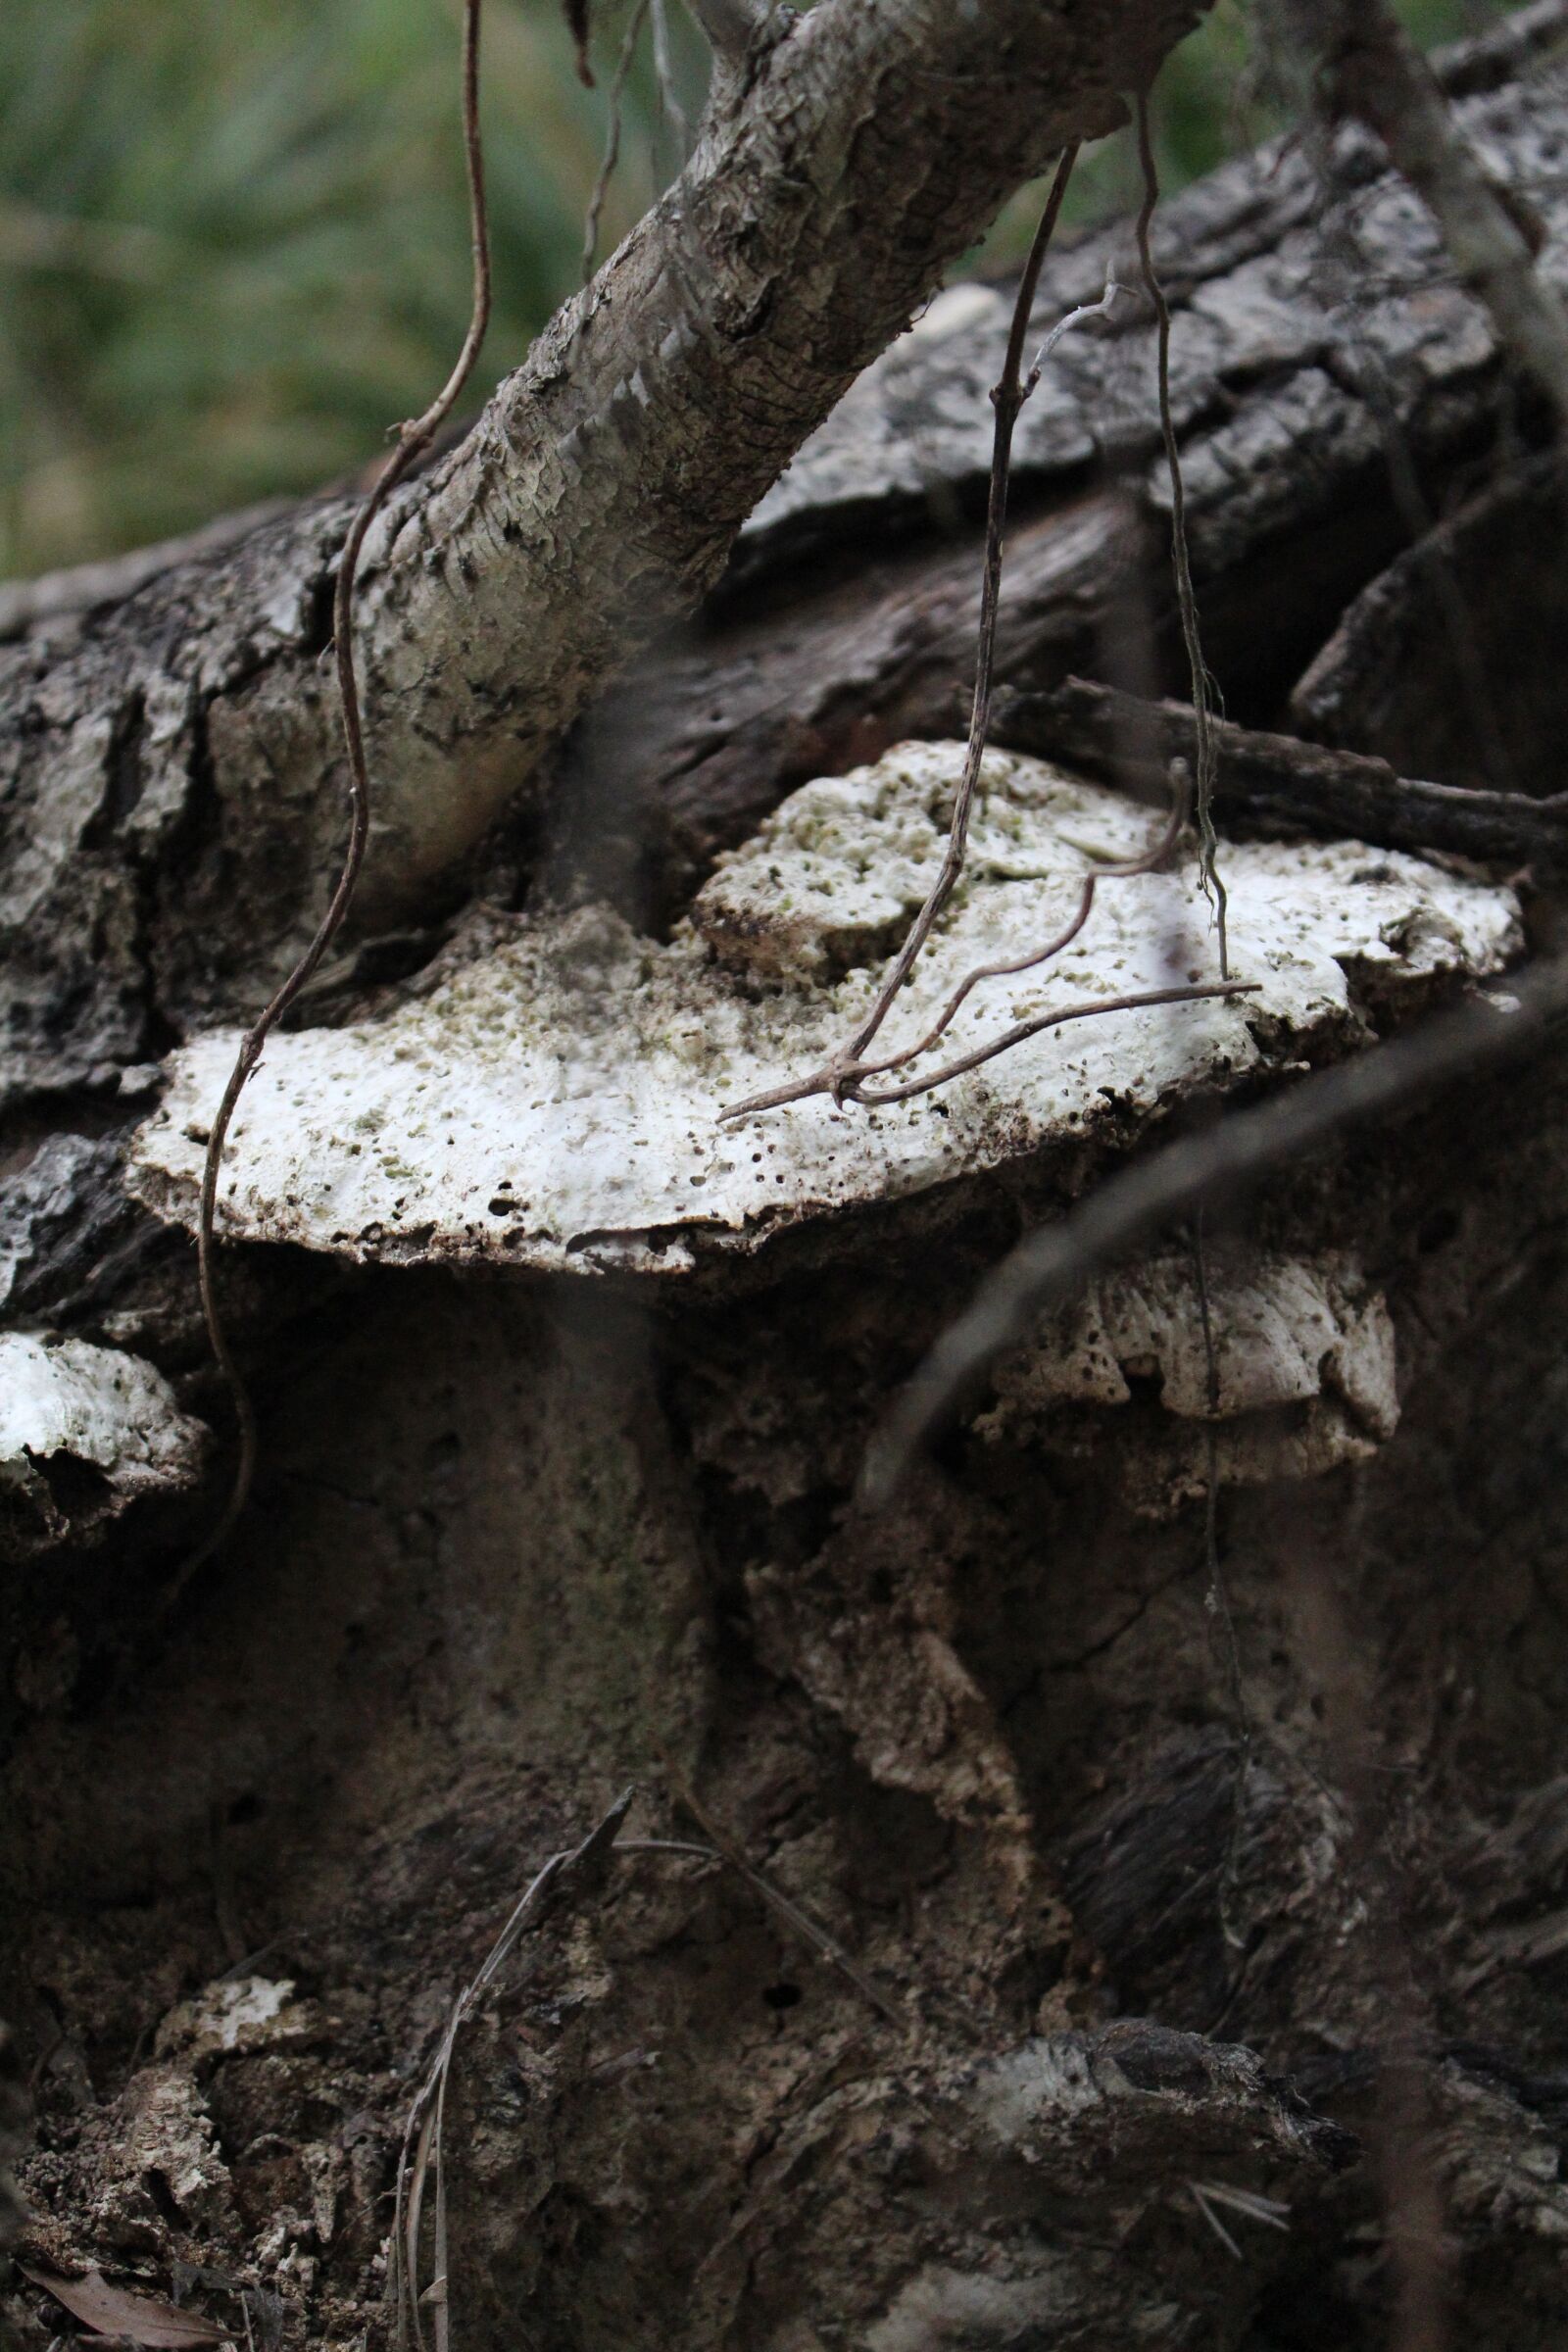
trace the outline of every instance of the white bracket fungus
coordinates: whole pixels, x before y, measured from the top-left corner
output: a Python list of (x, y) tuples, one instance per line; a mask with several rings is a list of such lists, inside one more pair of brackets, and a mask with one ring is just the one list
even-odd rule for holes
[[(822, 1097), (721, 1127), (722, 1108), (817, 1066), (871, 1004), (884, 960), (934, 875), (963, 751), (956, 744), (913, 744), (854, 774), (806, 785), (709, 881), (673, 941), (656, 944), (600, 908), (488, 925), (483, 939), (387, 1015), (350, 1027), (272, 1040), (237, 1113), (218, 1198), (222, 1236), (281, 1241), (359, 1259), (490, 1261), (545, 1268), (687, 1269), (700, 1250), (755, 1250), (774, 1229), (913, 1195), (1114, 1126), (1118, 1138), (1187, 1092), (1352, 1046), (1365, 1038), (1364, 1006), (1396, 1005), (1439, 977), (1496, 973), (1521, 946), (1512, 893), (1362, 845), (1225, 844), (1233, 968), (1253, 996), (1120, 1012), (1040, 1035), (931, 1095), (894, 1108), (838, 1110)], [(963, 972), (1036, 949), (1072, 909), (1091, 865), (1141, 850), (1161, 817), (1034, 759), (991, 755), (963, 880), (884, 1034), (890, 1044), (919, 1036)], [(1209, 916), (1190, 859), (1181, 871), (1107, 882), (1081, 936), (1049, 967), (975, 989), (933, 1062), (1048, 1006), (1214, 977)], [(175, 1057), (165, 1106), (139, 1137), (137, 1189), (164, 1215), (194, 1223), (204, 1142), (237, 1041), (207, 1037)]]
[[(204, 1424), (180, 1411), (168, 1382), (152, 1365), (118, 1350), (69, 1339), (11, 1333), (0, 1335), (0, 1550), (32, 1552), (70, 1536), (79, 1537), (143, 1494), (175, 1492), (196, 1483), (209, 1435)], [(55, 1493), (56, 1465), (65, 1465), (71, 1478), (63, 1500)]]
[(1117, 1465), (1133, 1505), (1156, 1516), (1206, 1490), (1210, 1435), (1215, 1474), (1223, 1484), (1255, 1484), (1320, 1473), (1343, 1461), (1366, 1458), (1392, 1436), (1398, 1420), (1395, 1330), (1387, 1304), (1348, 1253), (1327, 1251), (1300, 1257), (1211, 1246), (1205, 1253), (1207, 1335), (1194, 1253), (1162, 1254), (1102, 1277), (1074, 1308), (1047, 1320), (1034, 1342), (998, 1365), (995, 1404), (976, 1426), (989, 1439), (1028, 1437), (1050, 1449), (1071, 1452), (1093, 1444), (1106, 1408), (1128, 1405), (1142, 1384), (1163, 1408), (1156, 1418), (1118, 1428)]

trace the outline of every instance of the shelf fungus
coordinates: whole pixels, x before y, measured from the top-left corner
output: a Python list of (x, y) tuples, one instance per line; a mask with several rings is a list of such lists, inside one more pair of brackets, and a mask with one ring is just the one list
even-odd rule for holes
[(1398, 1418), (1395, 1328), (1386, 1300), (1347, 1252), (1256, 1252), (1221, 1243), (1205, 1249), (1201, 1277), (1194, 1250), (1160, 1254), (1102, 1278), (1073, 1309), (1046, 1320), (1032, 1343), (997, 1366), (995, 1401), (976, 1426), (991, 1441), (1027, 1442), (1062, 1453), (1084, 1453), (1114, 1425), (1118, 1472), (1133, 1508), (1159, 1517), (1206, 1491), (1210, 1452), (1219, 1483), (1245, 1485), (1318, 1474), (1343, 1462), (1365, 1458), (1394, 1434)]
[(13, 1332), (0, 1335), (0, 1558), (30, 1556), (70, 1538), (91, 1537), (137, 1498), (189, 1489), (200, 1477), (209, 1434), (204, 1424), (180, 1411), (168, 1382), (151, 1364), (116, 1349), (68, 1339)]
[[(833, 1220), (1089, 1142), (1122, 1147), (1185, 1097), (1351, 1050), (1441, 983), (1496, 974), (1520, 950), (1518, 907), (1510, 891), (1360, 844), (1225, 844), (1232, 967), (1250, 995), (1115, 1011), (1046, 1030), (918, 1100), (873, 1111), (818, 1097), (723, 1124), (724, 1108), (815, 1069), (852, 1034), (938, 867), (962, 749), (939, 743), (904, 745), (872, 766), (804, 786), (710, 879), (671, 941), (654, 942), (603, 908), (487, 920), (390, 1010), (356, 1025), (272, 1040), (236, 1115), (217, 1200), (223, 1238), (282, 1241), (361, 1260), (512, 1263), (535, 1268), (680, 1272), (714, 1252), (753, 1251), (779, 1228)], [(1066, 921), (1096, 864), (1134, 858), (1157, 833), (1161, 815), (1036, 760), (990, 755), (960, 883), (877, 1044), (891, 1051), (921, 1036), (965, 973), (1031, 955)], [(1214, 979), (1211, 919), (1189, 856), (1177, 870), (1106, 881), (1072, 945), (1042, 968), (985, 981), (970, 993), (936, 1053), (906, 1068), (914, 1076), (1039, 1013)], [(177, 1054), (164, 1107), (138, 1139), (136, 1188), (166, 1217), (194, 1223), (204, 1143), (237, 1042), (220, 1034)]]

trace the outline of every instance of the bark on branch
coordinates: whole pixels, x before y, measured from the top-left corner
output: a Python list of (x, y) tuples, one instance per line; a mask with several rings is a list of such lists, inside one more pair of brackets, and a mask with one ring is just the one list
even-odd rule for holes
[[(799, 22), (781, 15), (752, 46), (729, 104), (713, 109), (690, 166), (582, 294), (564, 306), (460, 450), (392, 507), (366, 553), (361, 608), (366, 699), (380, 812), (360, 908), (381, 923), (412, 906), (482, 832), (626, 648), (713, 583), (745, 515), (865, 364), (883, 348), (1010, 193), (1070, 137), (1102, 133), (1201, 12), (1202, 0), (1098, 0), (1069, 12), (1029, 1), (827, 0)], [(23, 944), (42, 921), (95, 935), (117, 920), (144, 936), (165, 1002), (201, 1000), (189, 952), (162, 935), (209, 925), (285, 962), (340, 832), (336, 712), (318, 669), (344, 510), (331, 505), (260, 534), (216, 563), (168, 576), (67, 651), (24, 647), (0, 695), (9, 708), (7, 810), (24, 865), (0, 913)], [(130, 817), (133, 849), (156, 864), (172, 826), (197, 830), (206, 881), (179, 889), (176, 926), (151, 887), (70, 871), (78, 852)], [(24, 1043), (59, 1013), (57, 957), (29, 989), (13, 984), (13, 1031)], [(98, 1051), (133, 1058), (136, 1047), (107, 1034), (98, 1007)], [(92, 995), (92, 952), (83, 942), (82, 988)]]

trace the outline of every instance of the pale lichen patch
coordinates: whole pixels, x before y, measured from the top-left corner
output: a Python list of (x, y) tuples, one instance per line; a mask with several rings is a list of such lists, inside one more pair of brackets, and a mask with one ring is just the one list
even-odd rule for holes
[[(929, 1097), (893, 1109), (840, 1111), (820, 1098), (721, 1127), (723, 1107), (818, 1065), (870, 1004), (881, 960), (856, 961), (857, 943), (901, 926), (935, 873), (962, 747), (906, 745), (871, 767), (804, 787), (715, 874), (672, 942), (653, 943), (600, 908), (489, 923), (475, 952), (380, 1019), (272, 1039), (237, 1114), (219, 1196), (219, 1229), (229, 1237), (282, 1240), (355, 1258), (488, 1260), (536, 1267), (683, 1270), (699, 1249), (754, 1249), (777, 1228), (911, 1196), (1087, 1135), (1114, 1113), (1118, 1136), (1182, 1095), (1362, 1040), (1366, 974), (1376, 974), (1380, 1006), (1439, 975), (1498, 972), (1520, 946), (1513, 894), (1360, 845), (1227, 844), (1232, 958), (1251, 997), (1120, 1012), (1038, 1036)], [(1140, 849), (1158, 816), (1039, 761), (998, 755), (989, 760), (968, 869), (888, 1029), (889, 1045), (921, 1034), (961, 973), (1036, 949), (1073, 907), (1091, 863)], [(1213, 977), (1214, 945), (1190, 861), (1185, 870), (1106, 883), (1081, 936), (1048, 968), (977, 989), (943, 1043), (954, 1054), (1041, 1009)], [(235, 1051), (232, 1037), (210, 1037), (175, 1056), (165, 1106), (139, 1137), (137, 1189), (164, 1214), (193, 1222), (203, 1138)]]
[(254, 1974), (218, 1980), (170, 2011), (159, 2025), (153, 2045), (158, 2058), (178, 2055), (192, 2061), (301, 2047), (320, 2031), (319, 2013), (312, 2003), (298, 1999), (293, 1980), (274, 1980)]

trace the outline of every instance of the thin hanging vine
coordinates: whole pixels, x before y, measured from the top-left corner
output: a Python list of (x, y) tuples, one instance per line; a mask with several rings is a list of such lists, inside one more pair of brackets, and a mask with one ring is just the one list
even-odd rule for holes
[(729, 1122), (817, 1095), (877, 1108), (931, 1092), (1036, 1035), (1070, 1021), (1128, 1010), (1251, 992), (1230, 978), (1224, 887), (1218, 873), (1212, 808), (1216, 764), (1208, 675), (1203, 662), (1186, 540), (1184, 493), (1169, 389), (1170, 312), (1152, 262), (1149, 231), (1158, 197), (1146, 96), (1137, 100), (1137, 137), (1145, 189), (1136, 231), (1143, 280), (1156, 317), (1156, 371), (1161, 432), (1171, 479), (1173, 559), (1184, 640), (1191, 664), (1197, 724), (1195, 799), (1203, 886), (1217, 912), (1219, 980), (1085, 1002), (1048, 1011), (1018, 1024), (919, 1077), (877, 1090), (866, 1082), (901, 1071), (939, 1043), (970, 993), (984, 981), (1030, 971), (1057, 956), (1085, 928), (1101, 878), (1129, 878), (1156, 871), (1175, 849), (1189, 814), (1185, 770), (1174, 768), (1172, 806), (1166, 827), (1146, 852), (1130, 859), (1101, 864), (1085, 878), (1077, 907), (1066, 925), (1043, 946), (1018, 958), (980, 965), (965, 975), (935, 1022), (915, 1043), (875, 1060), (867, 1056), (960, 877), (989, 731), (1012, 446), (1017, 417), (1039, 382), (1044, 363), (1061, 334), (1087, 318), (1108, 315), (1121, 288), (1112, 271), (1101, 302), (1079, 307), (1057, 323), (1024, 375), (1023, 356), (1043, 264), (1056, 226), (1079, 149), (1069, 144), (1058, 161), (1018, 288), (1002, 373), (991, 394), (995, 416), (975, 677), (965, 757), (941, 867), (866, 1016), (852, 1037), (815, 1070), (726, 1107), (720, 1116)]
[(197, 1234), (199, 1286), (205, 1322), (215, 1358), (232, 1401), (239, 1438), (238, 1461), (228, 1498), (215, 1527), (182, 1564), (166, 1594), (166, 1604), (226, 1538), (244, 1505), (254, 1475), (259, 1438), (254, 1404), (227, 1339), (217, 1288), (215, 1232), (217, 1198), (223, 1153), (236, 1106), (273, 1030), (318, 969), (347, 918), (365, 858), (371, 817), (371, 796), (354, 642), (353, 602), (361, 555), (372, 523), (450, 416), (471, 373), (489, 322), (491, 275), (479, 105), (481, 0), (465, 0), (462, 80), (462, 105), (473, 264), (471, 314), (462, 349), (443, 388), (418, 418), (399, 426), (397, 446), (353, 518), (338, 564), (333, 606), (334, 658), (348, 768), (349, 829), (346, 848), (332, 896), (312, 940), (244, 1038), (210, 1130), (205, 1155)]

